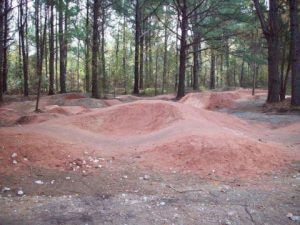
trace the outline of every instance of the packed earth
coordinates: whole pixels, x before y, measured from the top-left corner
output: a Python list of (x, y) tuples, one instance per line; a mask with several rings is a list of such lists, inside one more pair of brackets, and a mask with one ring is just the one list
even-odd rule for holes
[(300, 224), (300, 160), (300, 110), (288, 108), (282, 103), (276, 105), (265, 104), (266, 92), (260, 89), (254, 97), (249, 89), (235, 89), (237, 90), (193, 93), (188, 94), (179, 101), (175, 101), (173, 95), (164, 95), (153, 97), (120, 96), (113, 99), (99, 100), (90, 98), (83, 94), (72, 93), (41, 97), (41, 112), (33, 113), (34, 97), (25, 98), (8, 95), (0, 109), (0, 192), (0, 225), (17, 224), (90, 224), (216, 224), (221, 225)]

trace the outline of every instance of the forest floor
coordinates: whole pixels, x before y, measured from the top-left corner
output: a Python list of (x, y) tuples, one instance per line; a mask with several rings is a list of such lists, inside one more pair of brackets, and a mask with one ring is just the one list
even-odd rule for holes
[(289, 108), (286, 103), (273, 105), (265, 105), (266, 91), (258, 90), (255, 96), (251, 96), (251, 90), (239, 89), (231, 91), (224, 91), (193, 93), (188, 94), (179, 101), (174, 101), (174, 95), (164, 95), (153, 97), (119, 96), (115, 99), (99, 100), (89, 98), (82, 94), (72, 93), (41, 97), (41, 113), (33, 113), (34, 97), (5, 96), (5, 103), (0, 108), (0, 225), (19, 224), (49, 225), (54, 224), (96, 224), (177, 224), (225, 225), (292, 224), (300, 224), (300, 114), (298, 109)]

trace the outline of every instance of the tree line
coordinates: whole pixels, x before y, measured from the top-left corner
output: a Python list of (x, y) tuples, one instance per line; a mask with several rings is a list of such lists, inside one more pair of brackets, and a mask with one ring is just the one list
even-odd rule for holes
[(74, 91), (90, 93), (92, 97), (99, 98), (119, 94), (159, 94), (176, 91), (178, 100), (183, 97), (186, 91), (240, 86), (251, 88), (254, 94), (256, 87), (266, 87), (268, 91), (267, 103), (283, 101), (287, 93), (291, 93), (291, 105), (300, 105), (300, 59), (299, 4), (297, 0), (273, 0), (268, 2), (255, 0), (106, 0), (3, 0), (0, 3), (0, 101), (3, 101), (3, 93), (23, 93), (24, 97), (34, 93), (38, 96), (36, 110), (41, 93), (53, 94)]

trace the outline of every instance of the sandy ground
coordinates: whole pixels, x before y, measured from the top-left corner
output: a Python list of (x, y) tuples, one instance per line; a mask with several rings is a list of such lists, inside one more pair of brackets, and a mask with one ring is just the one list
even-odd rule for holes
[(43, 97), (41, 101), (42, 113), (32, 113), (34, 101), (15, 96), (7, 98), (7, 103), (0, 107), (0, 187), (2, 191), (0, 199), (0, 224), (189, 224), (297, 224), (296, 217), (288, 218), (286, 214), (300, 215), (299, 185), (300, 181), (300, 117), (297, 111), (270, 110), (273, 106), (264, 105), (266, 95), (264, 91), (258, 91), (255, 97), (250, 95), (250, 90), (240, 89), (235, 91), (190, 93), (178, 102), (173, 101), (174, 95), (166, 95), (149, 98), (130, 96), (122, 96), (109, 100), (99, 100), (91, 99), (84, 95), (74, 93)]

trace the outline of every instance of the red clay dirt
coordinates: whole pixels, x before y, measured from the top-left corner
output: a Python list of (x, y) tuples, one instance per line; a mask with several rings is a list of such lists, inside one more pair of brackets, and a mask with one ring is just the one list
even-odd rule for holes
[[(268, 126), (252, 124), (228, 114), (207, 110), (225, 107), (234, 107), (235, 100), (243, 98), (251, 98), (250, 91), (238, 90), (237, 91), (213, 93), (209, 92), (189, 94), (179, 102), (174, 102), (159, 100), (138, 100), (134, 102), (119, 104), (102, 109), (88, 110), (84, 107), (76, 106), (67, 107), (57, 106), (50, 106), (46, 102), (50, 99), (41, 101), (46, 113), (35, 114), (38, 118), (45, 114), (47, 118), (52, 112), (55, 119), (50, 118), (46, 121), (36, 124), (34, 120), (39, 120), (32, 115), (33, 121), (24, 122), (30, 124), (20, 127), (0, 128), (1, 145), (0, 158), (1, 158), (0, 171), (7, 173), (16, 169), (16, 165), (12, 164), (11, 154), (15, 152), (29, 159), (25, 165), (54, 168), (65, 168), (71, 159), (83, 158), (83, 151), (93, 152), (99, 157), (105, 154), (106, 157), (120, 158), (142, 168), (149, 168), (160, 171), (173, 170), (180, 172), (190, 172), (205, 177), (213, 174), (225, 178), (240, 178), (260, 175), (282, 168), (290, 162), (300, 159), (299, 153), (290, 151), (278, 143), (261, 141), (258, 137), (263, 136)], [(297, 131), (299, 126), (291, 126), (291, 133)], [(289, 130), (287, 129), (285, 135), (290, 135)], [(82, 101), (88, 100), (90, 98), (82, 98)], [(23, 170), (30, 169), (24, 165)], [(18, 104), (14, 103), (14, 107)]]

